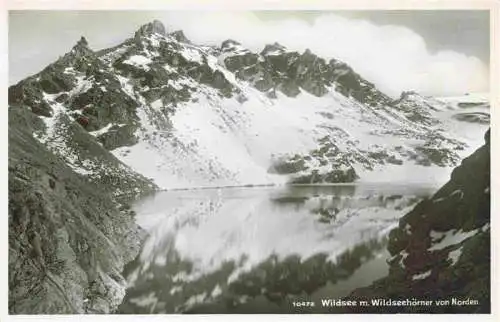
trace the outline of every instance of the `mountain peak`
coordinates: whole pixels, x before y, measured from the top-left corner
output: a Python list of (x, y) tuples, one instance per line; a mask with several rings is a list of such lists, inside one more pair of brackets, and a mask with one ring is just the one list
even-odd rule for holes
[(88, 42), (84, 36), (81, 36), (80, 40), (77, 42), (76, 46), (84, 47), (88, 47)]
[(235, 46), (241, 46), (241, 43), (232, 39), (228, 39), (224, 41), (223, 41), (221, 45), (221, 48), (223, 48)]
[(317, 56), (308, 48), (306, 48), (303, 54), (303, 56)]
[(71, 51), (71, 53), (76, 55), (79, 56), (85, 56), (93, 52), (88, 45), (88, 43), (87, 39), (83, 36), (81, 36), (81, 37), (78, 41), (73, 47)]
[(168, 34), (168, 35), (176, 39), (177, 41), (186, 43), (190, 43), (190, 40), (187, 38), (182, 30), (177, 30), (175, 31)]
[(148, 23), (141, 26), (135, 34), (136, 37), (144, 36), (148, 36), (152, 34), (159, 34), (163, 36), (167, 35), (166, 34), (166, 30), (165, 27), (161, 21), (157, 20), (153, 20), (153, 21)]
[(261, 55), (278, 55), (283, 53), (286, 52), (286, 47), (282, 45), (277, 42), (274, 42), (276, 43), (266, 45), (261, 53)]

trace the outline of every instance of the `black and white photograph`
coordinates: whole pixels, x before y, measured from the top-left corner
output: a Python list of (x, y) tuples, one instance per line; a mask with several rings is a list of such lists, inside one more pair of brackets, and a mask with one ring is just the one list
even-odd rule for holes
[(490, 130), (490, 114), (493, 98), (491, 81), (492, 17), (490, 9), (391, 10), (332, 10), (8, 10), (8, 252), (8, 315), (65, 315), (287, 314), (422, 313), (491, 314)]

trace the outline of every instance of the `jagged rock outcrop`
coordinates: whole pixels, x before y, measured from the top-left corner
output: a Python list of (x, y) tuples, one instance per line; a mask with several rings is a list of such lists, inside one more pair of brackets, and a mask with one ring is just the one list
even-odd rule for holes
[(89, 48), (86, 40), (83, 36), (69, 52), (52, 64), (48, 66), (39, 73), (23, 80), (9, 88), (9, 105), (27, 108), (30, 108), (35, 114), (49, 117), (52, 116), (53, 110), (46, 98), (47, 94), (53, 95), (56, 100), (61, 103), (66, 103), (68, 97), (68, 93), (78, 85), (76, 72), (88, 77), (100, 78), (100, 72), (104, 67), (93, 51)]
[(162, 22), (158, 20), (153, 20), (152, 22), (142, 25), (139, 29), (135, 34), (135, 39), (138, 40), (142, 37), (147, 36), (154, 34), (157, 34), (165, 36), (166, 35), (166, 31), (164, 26)]
[(269, 171), (273, 173), (286, 174), (291, 174), (290, 183), (299, 184), (330, 183), (343, 183), (354, 182), (359, 177), (352, 165), (355, 161), (366, 162), (360, 154), (352, 153), (342, 153), (331, 137), (324, 137), (318, 141), (319, 147), (308, 154), (304, 156), (297, 154), (290, 157), (283, 157), (273, 163)]
[(276, 88), (288, 96), (293, 97), (298, 95), (302, 89), (320, 98), (328, 92), (327, 88), (334, 86), (336, 90), (346, 96), (351, 96), (361, 102), (375, 106), (388, 103), (391, 99), (376, 89), (373, 84), (363, 79), (344, 63), (334, 59), (328, 62), (324, 59), (317, 56), (308, 49), (301, 54), (297, 52), (288, 50), (279, 43), (267, 44), (259, 54), (253, 53), (234, 40), (225, 40), (220, 47), (226, 67), (235, 73), (238, 78), (252, 82), (255, 87), (261, 91), (266, 92), (270, 91), (271, 97), (274, 97)]
[(429, 199), (421, 202), (409, 213), (400, 219), (398, 227), (390, 233), (388, 249), (391, 254), (389, 276), (376, 282), (369, 287), (355, 290), (348, 298), (366, 299), (381, 298), (397, 300), (411, 299), (436, 300), (449, 300), (448, 304), (440, 306), (372, 306), (362, 310), (372, 312), (412, 312), (471, 313), (489, 313), (491, 308), (490, 271), (491, 264), (490, 237), (490, 130), (485, 134), (485, 144), (464, 160), (453, 172), (449, 181)]
[[(462, 150), (464, 145), (460, 141), (447, 139), (437, 132), (433, 133), (422, 145), (414, 147), (413, 149), (401, 146), (397, 146), (393, 151), (381, 148), (366, 150), (359, 148), (355, 142), (340, 128), (330, 128), (330, 135), (318, 139), (318, 148), (312, 150), (305, 154), (284, 155), (275, 159), (269, 169), (270, 173), (286, 174), (290, 176), (290, 183), (310, 184), (315, 183), (342, 183), (353, 182), (359, 178), (353, 165), (358, 165), (369, 172), (379, 165), (403, 165), (403, 160), (410, 160), (421, 166), (429, 167), (435, 165), (442, 167), (452, 166), (461, 160), (455, 150)], [(442, 147), (452, 145), (453, 148)]]
[(444, 104), (430, 97), (424, 97), (420, 95), (414, 91), (406, 91), (402, 92), (400, 98), (392, 102), (392, 106), (397, 110), (403, 113), (409, 120), (417, 122), (424, 124), (428, 126), (436, 125), (438, 121), (432, 116), (432, 112), (447, 108)]

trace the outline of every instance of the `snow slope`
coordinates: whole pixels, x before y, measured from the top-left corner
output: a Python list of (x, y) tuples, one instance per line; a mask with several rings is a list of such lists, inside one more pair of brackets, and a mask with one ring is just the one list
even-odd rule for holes
[[(434, 99), (406, 91), (398, 101), (392, 101), (344, 63), (332, 59), (328, 62), (307, 50), (303, 53), (291, 52), (279, 44), (269, 45), (260, 53), (253, 53), (234, 41), (226, 41), (219, 47), (197, 46), (178, 33), (169, 34), (157, 22), (142, 27), (132, 38), (115, 47), (94, 53), (83, 38), (68, 54), (33, 77), (19, 83), (9, 89), (10, 104), (28, 107), (40, 114), (49, 126), (62, 113), (88, 130), (90, 140), (95, 140), (137, 173), (150, 178), (163, 189), (246, 185), (279, 184), (289, 182), (312, 183), (331, 183), (359, 181), (422, 181), (442, 183), (462, 157), (479, 146), (488, 123), (463, 122), (485, 116), (465, 115), (460, 119), (453, 116), (466, 107), (460, 99)], [(477, 103), (472, 107), (466, 104), (468, 109), (485, 107)]]
[[(177, 104), (175, 113), (164, 120), (163, 124), (169, 124), (166, 128), (159, 125), (158, 118), (164, 117), (157, 112), (164, 106), (161, 99), (148, 103), (140, 94), (141, 90), (133, 90), (129, 79), (123, 78), (123, 87), (128, 89), (128, 94), (141, 102), (139, 111), (142, 127), (139, 135), (142, 139), (135, 146), (116, 149), (112, 152), (125, 163), (130, 165), (138, 172), (154, 179), (157, 184), (164, 188), (186, 188), (191, 187), (278, 184), (288, 181), (290, 176), (270, 174), (268, 170), (279, 156), (300, 154), (305, 155), (318, 147), (318, 139), (331, 136), (342, 152), (352, 155), (352, 164), (364, 181), (386, 181), (388, 172), (396, 174), (391, 180), (436, 182), (440, 184), (446, 180), (454, 163), (449, 163), (444, 167), (424, 166), (407, 162), (403, 165), (380, 164), (367, 154), (382, 151), (388, 151), (400, 159), (405, 159), (400, 155), (433, 139), (434, 132), (441, 131), (448, 117), (442, 109), (430, 110), (437, 124), (430, 126), (409, 119), (395, 108), (385, 107), (374, 108), (360, 103), (335, 91), (335, 85), (331, 86), (325, 95), (318, 97), (303, 90), (296, 97), (289, 97), (279, 92), (272, 98), (251, 86), (248, 82), (238, 79), (220, 63), (221, 59), (209, 55), (202, 49), (180, 43), (173, 39), (154, 35), (142, 40), (157, 45), (162, 41), (167, 41), (181, 47), (181, 56), (199, 63), (205, 56), (210, 68), (222, 72), (239, 93), (231, 98), (221, 97), (213, 87), (197, 83), (185, 76), (175, 81), (168, 80), (179, 88), (188, 87), (195, 88), (190, 101)], [(460, 142), (469, 144), (472, 150), (480, 144), (483, 128), (472, 125), (474, 131), (468, 131)], [(455, 133), (445, 133), (441, 148), (455, 150)], [(357, 163), (355, 159), (364, 159), (369, 164), (368, 168)], [(143, 57), (154, 56), (154, 45)], [(431, 99), (418, 96), (423, 104)], [(321, 170), (319, 163), (311, 166)], [(401, 146), (401, 154), (394, 150)], [(438, 101), (431, 101), (435, 107)], [(478, 137), (477, 144), (472, 138)], [(449, 122), (450, 128), (455, 122)]]

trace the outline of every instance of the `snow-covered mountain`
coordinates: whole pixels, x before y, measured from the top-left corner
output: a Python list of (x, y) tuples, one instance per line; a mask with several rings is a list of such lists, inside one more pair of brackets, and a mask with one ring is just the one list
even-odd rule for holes
[(259, 53), (252, 52), (233, 39), (225, 41), (219, 47), (192, 44), (181, 31), (168, 33), (158, 20), (141, 27), (133, 37), (114, 47), (94, 52), (83, 37), (69, 52), (37, 74), (28, 78), (9, 88), (9, 105), (13, 108), (28, 109), (44, 122), (33, 128), (33, 135), (75, 170), (93, 181), (135, 177), (143, 185), (143, 176), (150, 179), (161, 188), (179, 188), (287, 183), (329, 183), (361, 181), (446, 181), (453, 166), (481, 144), (482, 136), (489, 124), (489, 108), (487, 98), (468, 104), (461, 99), (436, 99), (405, 91), (397, 101), (381, 92), (346, 64), (335, 59), (326, 60), (307, 50), (302, 53), (292, 51), (277, 43), (268, 45)]
[[(172, 296), (188, 306), (206, 298), (196, 288), (179, 289), (185, 283), (205, 283), (197, 274), (218, 272), (227, 263), (239, 261), (243, 248), (248, 256), (232, 283), (222, 275), (230, 295), (265, 294), (270, 298), (315, 289), (330, 280), (344, 280), (366, 260), (377, 255), (387, 241), (379, 242), (371, 237), (386, 233), (420, 197), (401, 193), (407, 185), (393, 185), (398, 192), (384, 197), (380, 182), (431, 182), (438, 185), (447, 181), (453, 168), (467, 155), (448, 183), (429, 200), (424, 200), (399, 222), (399, 227), (390, 234), (391, 274), (386, 280), (391, 286), (360, 290), (361, 295), (375, 291), (411, 297), (434, 288), (440, 293), (480, 299), (486, 308), (489, 260), (489, 131), (483, 147), (483, 134), (489, 126), (489, 97), (472, 93), (460, 97), (432, 98), (407, 90), (397, 100), (389, 97), (343, 62), (321, 58), (308, 50), (300, 54), (277, 43), (266, 45), (260, 53), (252, 52), (233, 39), (216, 46), (193, 45), (181, 31), (168, 33), (158, 20), (142, 26), (133, 37), (112, 48), (93, 51), (84, 37), (67, 53), (41, 71), (9, 88), (9, 313), (102, 313), (135, 311), (137, 303), (180, 312), (187, 307), (176, 308)], [(160, 189), (288, 183), (334, 183), (354, 181), (371, 182), (375, 185), (319, 187), (338, 190), (332, 195), (297, 196), (305, 206), (300, 212), (288, 194), (251, 196), (266, 189), (240, 189), (251, 197), (243, 200), (236, 189), (168, 192), (157, 208), (141, 218), (127, 205), (133, 197)], [(161, 267), (172, 244), (171, 233), (178, 234), (174, 264), (180, 273), (172, 276)], [(304, 274), (280, 284), (280, 267), (303, 265), (299, 258), (311, 257), (303, 262)], [(161, 307), (150, 301), (151, 287), (144, 296), (142, 286), (166, 281), (159, 293), (166, 306)], [(213, 298), (223, 293), (215, 279), (205, 286)], [(138, 256), (142, 236), (138, 224), (150, 234)], [(274, 253), (283, 254), (292, 260), (279, 263)], [(358, 188), (368, 187), (369, 193), (353, 195)], [(132, 282), (122, 307), (127, 280)], [(318, 187), (289, 186), (279, 188), (306, 189)], [(358, 262), (352, 260), (354, 252), (361, 256)], [(317, 251), (330, 253), (326, 255), (312, 256)], [(455, 293), (457, 282), (465, 285)], [(287, 212), (276, 211), (279, 203)], [(342, 197), (341, 189), (352, 191)], [(123, 267), (135, 257), (131, 267)], [(149, 279), (152, 271), (159, 279)], [(187, 192), (190, 198), (178, 197)]]

